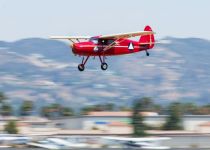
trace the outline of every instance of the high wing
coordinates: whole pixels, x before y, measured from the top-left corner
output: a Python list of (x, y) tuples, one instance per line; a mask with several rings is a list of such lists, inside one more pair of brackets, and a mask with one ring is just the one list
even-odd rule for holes
[(129, 38), (138, 36), (147, 35), (155, 34), (155, 32), (151, 31), (139, 31), (135, 32), (123, 33), (117, 34), (103, 35), (98, 38), (101, 39), (108, 39), (112, 38), (116, 39), (125, 38)]
[[(110, 49), (116, 45), (120, 38), (121, 40), (122, 38), (124, 39), (138, 36), (149, 35), (155, 34), (155, 32), (151, 31), (136, 31), (138, 32), (134, 32), (124, 33), (118, 34), (104, 35), (99, 37), (99, 39), (115, 39), (115, 41), (103, 49), (103, 51), (106, 51)], [(142, 45), (144, 45), (143, 43)]]
[(27, 145), (39, 148), (52, 149), (56, 150), (54, 149), (60, 149), (60, 147), (54, 144), (44, 144), (32, 142), (28, 142), (30, 143), (27, 143)]
[(71, 40), (82, 39), (87, 40), (91, 38), (90, 36), (52, 36), (49, 38), (54, 39), (66, 39)]
[(109, 140), (124, 141), (128, 141), (139, 142), (154, 141), (171, 140), (169, 139), (171, 138), (165, 137), (158, 137), (144, 138), (133, 138), (119, 137), (102, 137), (105, 139)]
[(73, 143), (69, 141), (63, 139), (57, 138), (48, 138), (47, 140), (57, 144), (59, 145), (63, 145), (67, 147), (76, 148), (82, 148), (87, 147), (87, 144), (79, 143)]

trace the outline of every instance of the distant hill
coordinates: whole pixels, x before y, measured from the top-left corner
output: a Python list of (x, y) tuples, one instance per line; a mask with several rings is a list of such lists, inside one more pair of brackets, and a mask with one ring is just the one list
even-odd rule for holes
[(151, 97), (156, 101), (162, 103), (168, 103), (172, 101), (178, 101), (187, 102), (192, 101), (200, 104), (209, 103), (210, 99), (210, 41), (196, 38), (189, 38), (183, 39), (168, 37), (162, 40), (168, 41), (164, 44), (160, 44), (154, 49), (150, 51), (151, 57), (146, 57), (144, 52), (134, 54), (108, 58), (109, 70), (104, 72), (100, 68), (100, 64), (97, 58), (88, 62), (86, 72), (78, 72), (77, 65), (81, 62), (81, 58), (73, 56), (69, 46), (62, 42), (51, 40), (35, 38), (25, 39), (14, 42), (8, 42), (0, 41), (0, 91), (4, 91), (10, 99), (12, 103), (16, 106), (24, 99), (36, 101), (38, 107), (50, 102), (59, 102), (74, 107), (80, 107), (83, 105), (88, 105), (109, 102), (115, 103), (118, 105), (126, 105), (131, 103), (133, 99), (139, 98), (145, 96)]

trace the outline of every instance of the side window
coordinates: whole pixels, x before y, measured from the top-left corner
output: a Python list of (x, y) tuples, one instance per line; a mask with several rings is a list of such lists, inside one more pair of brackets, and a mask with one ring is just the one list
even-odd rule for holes
[(90, 41), (94, 43), (94, 44), (98, 44), (98, 38), (91, 38)]
[(92, 41), (94, 44), (98, 44), (98, 40), (97, 39), (93, 39)]
[(109, 45), (113, 43), (115, 41), (111, 39), (112, 40), (107, 40), (107, 45)]
[(113, 43), (115, 41), (111, 39), (107, 40), (103, 39), (99, 41), (100, 44), (105, 45), (109, 45)]
[(100, 39), (100, 44), (105, 45), (107, 45), (107, 40), (103, 39), (101, 41)]

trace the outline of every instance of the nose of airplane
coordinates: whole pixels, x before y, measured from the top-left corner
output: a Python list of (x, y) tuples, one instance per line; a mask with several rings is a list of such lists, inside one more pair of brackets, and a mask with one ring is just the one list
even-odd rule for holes
[(74, 54), (77, 54), (77, 51), (79, 47), (78, 43), (75, 43), (71, 45), (72, 51)]
[(70, 46), (72, 50), (74, 46), (74, 45), (75, 44), (71, 44)]

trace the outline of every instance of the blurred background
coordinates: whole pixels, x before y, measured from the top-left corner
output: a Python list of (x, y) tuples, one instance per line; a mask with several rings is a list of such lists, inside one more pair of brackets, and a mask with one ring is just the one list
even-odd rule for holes
[[(210, 52), (210, 33), (208, 29), (210, 23), (208, 19), (210, 1), (185, 1), (177, 0), (167, 1), (161, 0), (153, 1), (133, 0), (129, 1), (109, 0), (100, 3), (96, 0), (83, 1), (65, 0), (60, 1), (40, 0), (33, 1), (21, 0), (17, 1), (7, 0), (0, 0), (0, 113), (0, 146), (5, 147), (39, 147), (53, 149), (60, 149), (72, 147), (80, 147), (98, 148), (113, 147), (120, 148), (137, 144), (141, 146), (155, 138), (155, 143), (161, 137), (170, 137), (160, 145), (175, 148), (209, 148), (210, 132)], [(143, 30), (148, 23), (156, 33), (156, 40), (163, 42), (150, 51), (151, 57), (145, 57), (145, 52), (115, 57), (108, 57), (107, 62), (110, 68), (106, 71), (101, 71), (99, 61), (90, 60), (84, 73), (78, 72), (77, 65), (81, 62), (81, 58), (73, 56), (68, 42), (49, 40), (50, 35), (99, 35)], [(129, 137), (147, 138), (143, 142), (125, 143), (133, 140)], [(103, 137), (118, 137), (108, 139)]]

